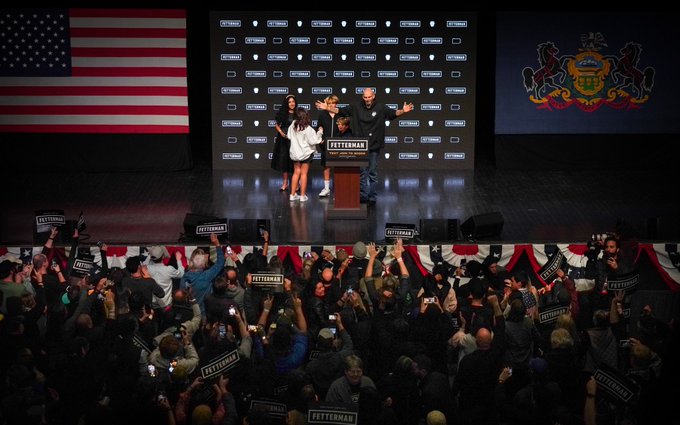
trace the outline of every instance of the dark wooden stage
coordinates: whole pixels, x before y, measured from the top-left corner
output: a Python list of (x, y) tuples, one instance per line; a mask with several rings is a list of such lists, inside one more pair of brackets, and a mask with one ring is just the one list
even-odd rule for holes
[(183, 222), (187, 212), (227, 218), (255, 218), (271, 220), (272, 240), (277, 244), (340, 244), (383, 240), (385, 222), (419, 224), (420, 219), (459, 219), (461, 223), (473, 215), (496, 211), (502, 214), (504, 226), (501, 234), (484, 240), (510, 243), (585, 242), (591, 234), (612, 231), (618, 218), (635, 226), (641, 241), (680, 241), (680, 203), (677, 198), (677, 177), (670, 171), (566, 171), (498, 170), (488, 163), (479, 163), (474, 171), (391, 171), (379, 164), (378, 204), (369, 208), (367, 220), (326, 220), (330, 200), (317, 197), (323, 185), (320, 167), (315, 163), (310, 171), (309, 200), (306, 204), (288, 201), (288, 192), (280, 192), (280, 175), (269, 169), (258, 171), (212, 171), (205, 161), (192, 170), (176, 172), (58, 173), (27, 172), (22, 175), (6, 176), (9, 190), (0, 220), (0, 244), (6, 246), (25, 246), (34, 243), (32, 226), (35, 210), (51, 208), (63, 209), (68, 219), (76, 219), (82, 209), (91, 243), (101, 240), (113, 244), (177, 244), (183, 230)]

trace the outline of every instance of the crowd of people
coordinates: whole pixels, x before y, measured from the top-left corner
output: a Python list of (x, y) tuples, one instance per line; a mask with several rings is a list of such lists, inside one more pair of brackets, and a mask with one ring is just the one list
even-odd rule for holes
[[(606, 238), (593, 258), (599, 285), (591, 291), (577, 292), (573, 280), (560, 268), (551, 284), (543, 287), (524, 270), (503, 270), (491, 256), (484, 263), (436, 264), (431, 273), (423, 274), (398, 238), (390, 248), (389, 262), (383, 261), (379, 247), (358, 241), (350, 252), (325, 250), (306, 254), (301, 264), (285, 263), (269, 252), (269, 234), (265, 232), (262, 248), (243, 256), (211, 235), (212, 251), (197, 247), (188, 258), (159, 246), (151, 247), (145, 255), (127, 257), (124, 268), (109, 268), (106, 243), (101, 246), (101, 263), (84, 272), (78, 266), (78, 232), (74, 232), (69, 259), (53, 245), (59, 229), (53, 229), (41, 252), (28, 264), (7, 256), (0, 264), (1, 313), (0, 424), (291, 424), (306, 424), (311, 406), (342, 406), (356, 414), (357, 424), (612, 424), (673, 423), (671, 384), (677, 376), (678, 322), (656, 318), (650, 306), (645, 306), (639, 322), (632, 326), (625, 313), (634, 295), (607, 290), (604, 283), (632, 267), (631, 254), (621, 249), (615, 238)], [(602, 370), (629, 383), (632, 395), (624, 401), (616, 399), (597, 377)], [(551, 306), (564, 308), (556, 320), (541, 321), (539, 312)], [(279, 285), (260, 285), (259, 276), (283, 276)]]

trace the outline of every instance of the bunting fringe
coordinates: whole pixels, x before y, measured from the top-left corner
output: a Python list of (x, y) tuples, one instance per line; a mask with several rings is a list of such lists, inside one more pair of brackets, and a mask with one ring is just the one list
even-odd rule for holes
[[(405, 245), (406, 249), (423, 275), (430, 273), (435, 264), (444, 262), (457, 267), (463, 262), (477, 261), (481, 263), (490, 255), (497, 263), (510, 271), (525, 253), (535, 273), (548, 261), (550, 254), (556, 249), (562, 252), (569, 266), (568, 274), (575, 282), (579, 291), (592, 289), (594, 282), (585, 278), (584, 270), (588, 259), (585, 255), (588, 249), (586, 245), (566, 244), (506, 244), (502, 245)], [(640, 243), (636, 264), (643, 253), (647, 255), (659, 274), (670, 290), (676, 291), (680, 290), (680, 255), (678, 251), (678, 244), (646, 244)], [(351, 255), (352, 247), (341, 245), (327, 245), (321, 246), (298, 245), (294, 246), (270, 246), (267, 255), (269, 259), (276, 254), (283, 261), (289, 261), (297, 272), (301, 271), (304, 252), (311, 251), (321, 252), (324, 248), (334, 252), (341, 247)], [(126, 258), (136, 256), (146, 256), (150, 247), (130, 246), (108, 246), (107, 257), (109, 267), (124, 267)], [(0, 262), (10, 256), (27, 261), (34, 255), (42, 251), (42, 246), (36, 247), (0, 247)], [(211, 259), (215, 261), (216, 247), (207, 245), (197, 246), (190, 245), (174, 246), (165, 246), (172, 257), (177, 250), (182, 253), (184, 266), (195, 249), (200, 247), (211, 252)], [(262, 251), (262, 246), (232, 245), (232, 249), (238, 254), (240, 259), (257, 250)], [(380, 253), (379, 258), (387, 265), (394, 259), (390, 251), (391, 245), (378, 246)], [(78, 247), (94, 256), (95, 264), (101, 266), (101, 250), (96, 246)], [(68, 258), (71, 247), (56, 247), (60, 257)], [(227, 264), (233, 264), (228, 257)]]

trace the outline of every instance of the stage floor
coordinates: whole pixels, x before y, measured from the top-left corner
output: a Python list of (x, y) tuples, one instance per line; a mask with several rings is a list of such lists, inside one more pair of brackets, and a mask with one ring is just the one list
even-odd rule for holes
[(677, 177), (670, 172), (628, 171), (515, 171), (496, 170), (492, 165), (479, 164), (474, 171), (389, 171), (383, 163), (379, 165), (378, 203), (368, 209), (368, 218), (359, 220), (327, 220), (327, 214), (331, 199), (317, 197), (324, 184), (320, 167), (315, 163), (310, 172), (308, 203), (289, 202), (287, 192), (280, 192), (281, 176), (270, 169), (255, 171), (214, 171), (207, 165), (197, 165), (192, 171), (135, 173), (30, 173), (14, 177), (10, 183), (12, 196), (5, 199), (0, 220), (0, 246), (26, 246), (34, 244), (33, 225), (35, 210), (55, 208), (64, 210), (67, 219), (76, 219), (83, 210), (90, 244), (98, 240), (120, 245), (176, 244), (180, 239), (186, 214), (191, 213), (228, 218), (270, 219), (273, 243), (298, 245), (351, 244), (357, 241), (384, 241), (385, 222), (419, 225), (419, 219), (458, 219), (461, 223), (473, 215), (497, 211), (501, 213), (504, 223), (502, 234), (484, 238), (484, 242), (520, 243), (585, 242), (591, 234), (613, 231), (619, 217), (636, 227), (640, 241), (680, 241), (680, 203), (677, 199)]

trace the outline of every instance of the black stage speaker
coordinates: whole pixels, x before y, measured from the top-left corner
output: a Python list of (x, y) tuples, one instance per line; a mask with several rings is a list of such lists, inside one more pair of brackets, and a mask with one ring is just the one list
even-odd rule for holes
[(472, 216), (465, 221), (460, 227), (461, 234), (464, 239), (490, 238), (500, 236), (504, 224), (504, 220), (500, 212), (492, 212), (488, 213), (482, 214)]
[(455, 241), (460, 239), (459, 234), (459, 219), (420, 219), (420, 239), (426, 242), (449, 241)]
[(267, 230), (270, 234), (270, 241), (271, 239), (270, 220), (266, 219), (231, 219), (229, 222), (229, 242), (234, 243), (247, 243), (260, 242), (264, 240), (262, 234), (263, 230)]
[(210, 222), (219, 220), (219, 218), (213, 216), (190, 213), (186, 213), (183, 224), (184, 232), (184, 238), (189, 240), (194, 239), (209, 240), (209, 236), (196, 236), (196, 229), (197, 225)]

